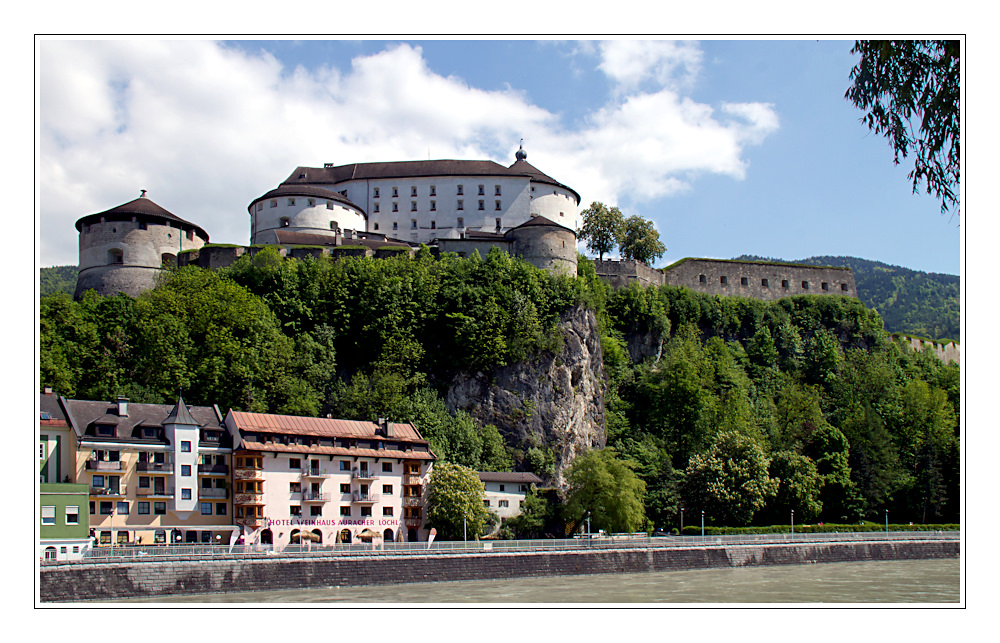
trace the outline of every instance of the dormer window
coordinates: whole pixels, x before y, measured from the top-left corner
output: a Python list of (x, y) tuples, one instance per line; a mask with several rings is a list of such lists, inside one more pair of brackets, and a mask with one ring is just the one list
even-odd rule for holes
[(114, 436), (114, 426), (107, 424), (99, 424), (96, 428), (97, 436)]

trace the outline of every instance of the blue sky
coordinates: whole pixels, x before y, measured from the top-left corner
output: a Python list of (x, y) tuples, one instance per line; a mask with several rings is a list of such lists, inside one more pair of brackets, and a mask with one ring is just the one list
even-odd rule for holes
[(668, 250), (658, 267), (688, 256), (729, 258), (746, 253), (792, 260), (815, 255), (852, 255), (926, 271), (960, 274), (960, 217), (942, 214), (934, 196), (912, 194), (907, 165), (894, 166), (889, 145), (859, 122), (861, 114), (843, 98), (852, 64), (851, 40), (592, 41), (474, 40), (364, 41), (46, 40), (39, 45), (39, 194), (40, 266), (76, 264), (76, 219), (134, 199), (143, 188), (156, 203), (206, 229), (215, 243), (249, 243), (247, 204), (282, 181), (298, 165), (440, 158), (485, 158), (509, 165), (522, 137), (530, 163), (582, 194), (582, 207), (599, 200), (654, 221)]

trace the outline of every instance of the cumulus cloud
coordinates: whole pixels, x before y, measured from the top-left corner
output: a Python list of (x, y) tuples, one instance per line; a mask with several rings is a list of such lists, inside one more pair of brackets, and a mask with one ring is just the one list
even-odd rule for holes
[(147, 188), (150, 198), (173, 213), (206, 228), (214, 242), (247, 243), (249, 235), (248, 203), (286, 178), (299, 165), (436, 158), (492, 159), (508, 166), (522, 136), (532, 164), (580, 192), (585, 206), (595, 199), (614, 203), (625, 193), (636, 199), (656, 198), (692, 187), (691, 178), (702, 171), (740, 178), (745, 175), (744, 147), (759, 143), (779, 125), (772, 105), (730, 102), (715, 109), (683, 96), (683, 87), (698, 71), (701, 58), (696, 44), (618, 41), (593, 45), (599, 70), (614, 81), (616, 89), (580, 125), (570, 126), (515, 87), (487, 92), (460, 78), (441, 75), (429, 67), (419, 47), (402, 44), (353, 60), (349, 67), (288, 68), (266, 51), (250, 51), (209, 41), (50, 41), (41, 42), (39, 83), (40, 153), (38, 162), (42, 265), (74, 264), (77, 259), (75, 219), (127, 202)]

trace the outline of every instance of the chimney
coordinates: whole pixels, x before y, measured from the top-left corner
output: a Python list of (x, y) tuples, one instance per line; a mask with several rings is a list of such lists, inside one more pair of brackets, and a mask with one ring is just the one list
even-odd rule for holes
[(387, 437), (391, 437), (391, 429), (387, 418), (381, 417), (378, 420), (378, 426), (381, 431), (383, 436)]
[(118, 417), (128, 417), (128, 398), (122, 397), (120, 395), (117, 399)]
[(52, 391), (52, 387), (47, 386), (43, 388), (43, 393), (46, 395), (52, 395), (53, 389)]

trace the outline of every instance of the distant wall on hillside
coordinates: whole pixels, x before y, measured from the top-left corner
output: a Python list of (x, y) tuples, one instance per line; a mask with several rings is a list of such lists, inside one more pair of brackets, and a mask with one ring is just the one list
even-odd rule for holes
[(708, 294), (745, 297), (763, 300), (773, 300), (794, 295), (836, 295), (858, 297), (852, 270), (848, 268), (811, 266), (802, 264), (773, 263), (727, 260), (685, 258), (663, 269), (664, 284), (682, 286)]
[(919, 352), (928, 349), (939, 359), (946, 364), (953, 362), (959, 364), (961, 363), (961, 345), (953, 341), (936, 341), (923, 338), (907, 336), (901, 334), (893, 336), (896, 340), (908, 345), (914, 350)]

